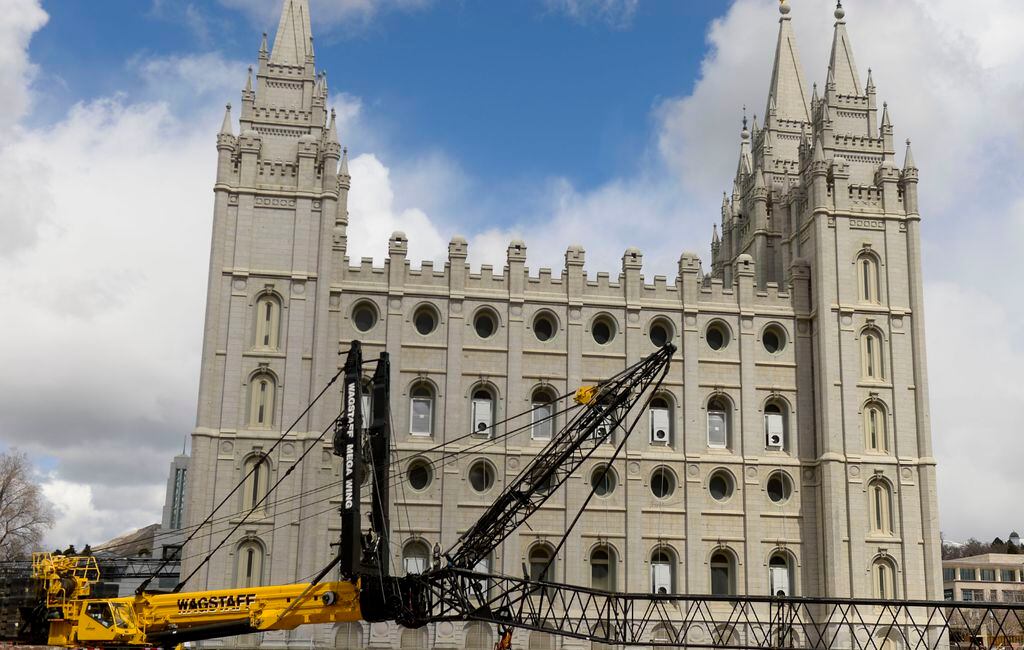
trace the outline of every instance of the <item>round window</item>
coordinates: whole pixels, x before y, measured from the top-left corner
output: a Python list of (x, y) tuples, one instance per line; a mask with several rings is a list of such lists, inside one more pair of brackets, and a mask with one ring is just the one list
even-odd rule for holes
[(615, 334), (614, 324), (607, 317), (600, 317), (594, 321), (592, 328), (592, 336), (597, 343), (603, 345), (612, 341)]
[(727, 472), (723, 470), (718, 470), (713, 473), (709, 479), (708, 488), (711, 495), (715, 500), (722, 502), (726, 501), (732, 496), (733, 490), (733, 483), (731, 475)]
[(430, 485), (432, 478), (432, 470), (431, 466), (426, 460), (420, 459), (416, 459), (409, 464), (407, 471), (407, 477), (410, 484), (414, 490), (424, 490)]
[(713, 322), (706, 328), (705, 337), (708, 344), (713, 350), (719, 350), (725, 348), (729, 342), (729, 331), (723, 323), (719, 322)]
[(551, 316), (545, 313), (540, 313), (534, 318), (533, 325), (533, 330), (537, 339), (541, 341), (546, 341), (551, 339), (555, 333), (555, 325)]
[(649, 332), (650, 339), (654, 346), (661, 348), (671, 341), (671, 331), (668, 324), (664, 321), (660, 320), (656, 320), (651, 324)]
[(784, 503), (789, 500), (792, 492), (792, 483), (789, 477), (785, 472), (775, 472), (770, 475), (766, 485), (766, 489), (769, 499), (773, 502), (779, 504)]
[(495, 318), (492, 313), (486, 310), (482, 310), (477, 312), (474, 318), (474, 328), (478, 337), (482, 339), (490, 338), (496, 332), (496, 325)]
[(674, 493), (675, 487), (675, 478), (671, 471), (666, 467), (657, 467), (651, 475), (651, 490), (655, 497), (661, 499), (669, 498)]
[(495, 479), (495, 473), (493, 467), (486, 461), (481, 460), (474, 463), (469, 470), (469, 481), (473, 489), (479, 493), (483, 493), (489, 490), (493, 486)]
[(437, 325), (437, 315), (433, 308), (429, 306), (422, 306), (416, 310), (414, 317), (414, 324), (418, 333), (422, 335), (427, 335), (433, 332)]
[(774, 354), (782, 351), (786, 345), (786, 338), (785, 331), (780, 327), (776, 325), (770, 325), (764, 331), (762, 335), (762, 342), (765, 348), (769, 353)]
[(614, 490), (616, 486), (616, 479), (614, 471), (606, 465), (597, 465), (591, 473), (591, 484), (596, 495), (602, 497), (610, 495)]
[(377, 313), (375, 308), (371, 305), (367, 303), (360, 303), (354, 309), (352, 313), (352, 319), (357, 330), (361, 332), (367, 332), (375, 326), (377, 321)]

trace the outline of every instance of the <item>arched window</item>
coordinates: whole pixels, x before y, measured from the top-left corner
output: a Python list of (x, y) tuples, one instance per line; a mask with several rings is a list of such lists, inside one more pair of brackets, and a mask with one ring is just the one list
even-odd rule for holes
[(669, 401), (664, 396), (658, 395), (651, 400), (649, 411), (650, 439), (651, 444), (662, 445), (671, 445), (672, 433), (671, 427), (672, 421)]
[(530, 575), (530, 579), (534, 581), (553, 581), (555, 573), (555, 563), (553, 559), (552, 548), (545, 544), (537, 544), (530, 549), (528, 557)]
[(727, 448), (730, 442), (731, 416), (731, 403), (723, 396), (717, 395), (708, 400), (707, 407), (707, 432), (708, 448)]
[(896, 595), (895, 588), (895, 567), (888, 559), (882, 558), (878, 558), (873, 561), (871, 571), (872, 577), (873, 596), (878, 599), (894, 599)]
[(777, 450), (786, 450), (788, 427), (788, 409), (785, 403), (779, 399), (772, 399), (764, 406), (764, 432), (766, 449)]
[(661, 547), (654, 550), (650, 558), (651, 588), (653, 594), (666, 594), (675, 593), (675, 555), (672, 550), (665, 547)]
[(879, 281), (878, 262), (874, 255), (864, 252), (859, 255), (857, 259), (858, 285), (858, 293), (860, 302), (875, 303), (879, 303)]
[(731, 553), (725, 550), (719, 550), (712, 554), (710, 561), (710, 571), (712, 595), (735, 595), (736, 591), (735, 560)]
[(418, 383), (411, 388), (410, 395), (410, 434), (418, 436), (432, 436), (434, 405), (434, 393), (431, 386), (425, 383)]
[(652, 630), (650, 640), (655, 643), (659, 643), (658, 647), (660, 647), (664, 644), (677, 640), (675, 630), (667, 623), (655, 625)]
[(345, 623), (338, 626), (335, 636), (335, 646), (336, 650), (361, 650), (364, 648), (363, 639), (363, 630), (361, 624), (353, 622), (354, 623)]
[(268, 491), (270, 483), (270, 464), (266, 456), (259, 454), (248, 456), (243, 465), (243, 474), (244, 480), (242, 496), (242, 509), (247, 512), (255, 508), (259, 511), (263, 510), (265, 505), (264, 498)]
[(277, 297), (270, 293), (259, 296), (255, 304), (255, 328), (254, 347), (267, 350), (276, 350), (279, 346), (279, 328), (281, 308)]
[(403, 628), (400, 637), (400, 650), (423, 650), (429, 647), (427, 631), (425, 628)]
[(471, 413), (473, 431), (474, 435), (489, 438), (493, 436), (493, 426), (495, 411), (495, 405), (496, 401), (493, 393), (488, 388), (482, 387), (478, 387), (472, 392)]
[(274, 421), (274, 411), (276, 391), (276, 382), (273, 376), (267, 372), (261, 372), (252, 376), (250, 380), (250, 397), (249, 424), (253, 427), (268, 428), (272, 426)]
[(607, 545), (603, 544), (594, 548), (590, 553), (591, 575), (591, 586), (595, 589), (606, 591), (616, 591), (616, 568), (617, 560), (615, 550)]
[(464, 632), (465, 640), (465, 648), (468, 650), (493, 650), (495, 642), (493, 633), (490, 626), (486, 623), (482, 622), (471, 622), (466, 625)]
[(531, 437), (536, 440), (550, 440), (554, 427), (554, 402), (555, 398), (552, 392), (546, 388), (536, 388), (531, 397), (531, 404), (532, 408), (531, 415)]
[(863, 410), (863, 424), (865, 436), (865, 448), (869, 451), (879, 453), (889, 453), (887, 430), (887, 421), (884, 408), (881, 403), (873, 401), (866, 404)]
[[(604, 623), (598, 623), (594, 629), (595, 636), (599, 637), (607, 638), (609, 637), (608, 628)], [(591, 645), (591, 650), (616, 650), (615, 646), (599, 641), (593, 641)]]
[(425, 572), (429, 568), (430, 560), (430, 550), (425, 542), (418, 540), (414, 540), (407, 543), (403, 550), (403, 565), (407, 574), (417, 574)]
[(237, 587), (255, 587), (263, 584), (262, 574), (264, 550), (261, 544), (253, 539), (242, 543), (238, 546)]
[(886, 378), (881, 334), (877, 330), (869, 328), (863, 331), (861, 335), (862, 369), (863, 378), (880, 381)]
[(891, 535), (893, 531), (892, 506), (892, 498), (891, 491), (887, 482), (879, 478), (868, 483), (869, 509), (871, 524), (871, 533), (881, 535)]
[(790, 562), (790, 558), (788, 554), (781, 551), (774, 552), (769, 560), (769, 593), (773, 596), (790, 596), (794, 594), (793, 583), (793, 574)]

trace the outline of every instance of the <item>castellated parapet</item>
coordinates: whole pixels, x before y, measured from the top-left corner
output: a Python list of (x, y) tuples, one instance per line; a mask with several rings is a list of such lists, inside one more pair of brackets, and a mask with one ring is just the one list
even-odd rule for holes
[[(386, 350), (392, 358), (392, 423), (397, 464), (393, 466), (392, 564), (399, 572), (424, 566), (435, 543), (447, 549), (512, 477), (547, 443), (548, 427), (523, 412), (550, 413), (549, 400), (612, 375), (669, 341), (679, 348), (664, 383), (612, 468), (613, 481), (592, 502), (553, 563), (553, 580), (631, 591), (718, 592), (823, 596), (941, 598), (937, 513), (924, 346), (917, 167), (908, 143), (902, 168), (897, 167), (888, 106), (879, 116), (872, 77), (861, 87), (844, 18), (838, 10), (823, 94), (803, 78), (787, 3), (782, 3), (775, 63), (762, 125), (744, 117), (736, 175), (725, 193), (706, 268), (696, 253), (682, 252), (674, 278), (644, 275), (642, 250), (627, 248), (615, 273), (589, 271), (584, 248), (568, 244), (562, 269), (530, 269), (527, 242), (510, 241), (504, 266), (470, 271), (467, 240), (453, 236), (444, 265), (410, 263), (405, 233), (392, 234), (385, 260), (347, 258), (348, 194), (354, 182), (327, 101), (327, 78), (315, 68), (306, 0), (286, 0), (273, 49), (261, 46), (258, 69), (245, 82), (237, 137), (229, 109), (216, 142), (218, 163), (197, 425), (193, 433), (188, 514), (194, 525), (251, 469), (256, 477), (229, 501), (230, 512), (245, 511), (271, 482), (284, 479), (267, 506), (259, 508), (190, 583), (192, 589), (290, 582), (314, 573), (325, 563), (338, 536), (338, 461), (319, 437), (339, 411), (337, 386), (306, 415), (303, 411), (341, 366), (351, 341), (361, 340), (367, 360)], [(488, 570), (512, 574), (544, 561), (589, 492), (592, 472), (612, 456), (612, 445), (598, 453), (488, 560)], [(261, 643), (386, 648), (419, 643), (418, 631), (377, 624), (264, 635)], [(463, 647), (467, 628), (440, 625), (429, 633), (437, 647)], [(220, 538), (200, 536), (184, 551), (186, 572)], [(272, 455), (264, 452), (295, 421), (295, 426)]]

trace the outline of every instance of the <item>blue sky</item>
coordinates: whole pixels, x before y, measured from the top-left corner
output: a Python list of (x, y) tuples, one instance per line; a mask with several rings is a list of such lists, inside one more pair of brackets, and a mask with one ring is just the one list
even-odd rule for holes
[[(101, 2), (9, 0), (0, 18), (0, 259), (0, 300), (15, 307), (7, 336), (0, 338), (0, 448), (20, 447), (33, 458), (62, 522), (50, 535), (55, 544), (95, 542), (158, 519), (168, 463), (194, 424), (215, 162), (214, 139), (226, 102), (238, 103), (247, 65), (255, 63), (260, 32), (275, 30), (280, 0), (105, 0)], [(468, 237), (471, 263), (501, 266), (509, 239), (526, 239), (529, 267), (561, 268), (565, 248), (578, 242), (587, 248), (587, 272), (616, 271), (626, 246), (644, 251), (644, 273), (672, 276), (681, 251), (694, 250), (705, 262), (722, 190), (730, 188), (738, 154), (741, 107), (763, 114), (778, 25), (777, 0), (311, 0), (318, 66), (327, 69), (343, 141), (353, 154), (349, 255), (382, 257), (392, 230), (407, 231), (412, 259), (443, 259), (452, 234)], [(991, 538), (1019, 527), (1024, 399), (1024, 297), (1014, 264), (1024, 250), (1024, 120), (1020, 120), (1024, 44), (1013, 27), (1024, 23), (1024, 3), (1015, 0), (850, 0), (846, 18), (862, 79), (870, 66), (881, 99), (889, 102), (897, 142), (911, 136), (919, 165), (933, 436), (938, 467), (942, 529), (950, 536)], [(807, 82), (823, 83), (833, 26), (832, 0), (789, 0)], [(976, 493), (983, 476), (987, 486), (984, 500)]]
[[(714, 0), (703, 2), (659, 2), (639, 6), (626, 23), (595, 18), (581, 22), (540, 2), (445, 2), (423, 9), (383, 12), (367, 27), (314, 22), (318, 66), (327, 70), (333, 88), (360, 97), (376, 120), (389, 124), (389, 136), (406, 151), (444, 149), (484, 183), (503, 183), (508, 179), (563, 175), (584, 187), (599, 185), (635, 162), (649, 145), (652, 107), (662, 98), (686, 94), (692, 89), (706, 48), (707, 24), (726, 10), (728, 3)], [(42, 5), (52, 13), (49, 23), (31, 40), (30, 55), (46, 72), (53, 100), (37, 116), (41, 120), (59, 119), (64, 103), (135, 91), (132, 60), (216, 49), (229, 59), (254, 61), (261, 29), (273, 34), (276, 24), (215, 3), (157, 3), (132, 0), (109, 0), (99, 3), (53, 2)], [(767, 57), (761, 66), (767, 76), (772, 62)]]

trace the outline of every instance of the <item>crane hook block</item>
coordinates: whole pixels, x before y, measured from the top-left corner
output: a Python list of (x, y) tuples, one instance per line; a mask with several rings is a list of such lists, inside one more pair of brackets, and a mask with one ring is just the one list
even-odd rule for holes
[(587, 405), (593, 403), (598, 391), (598, 386), (582, 386), (575, 391), (574, 400), (575, 402), (582, 405)]

